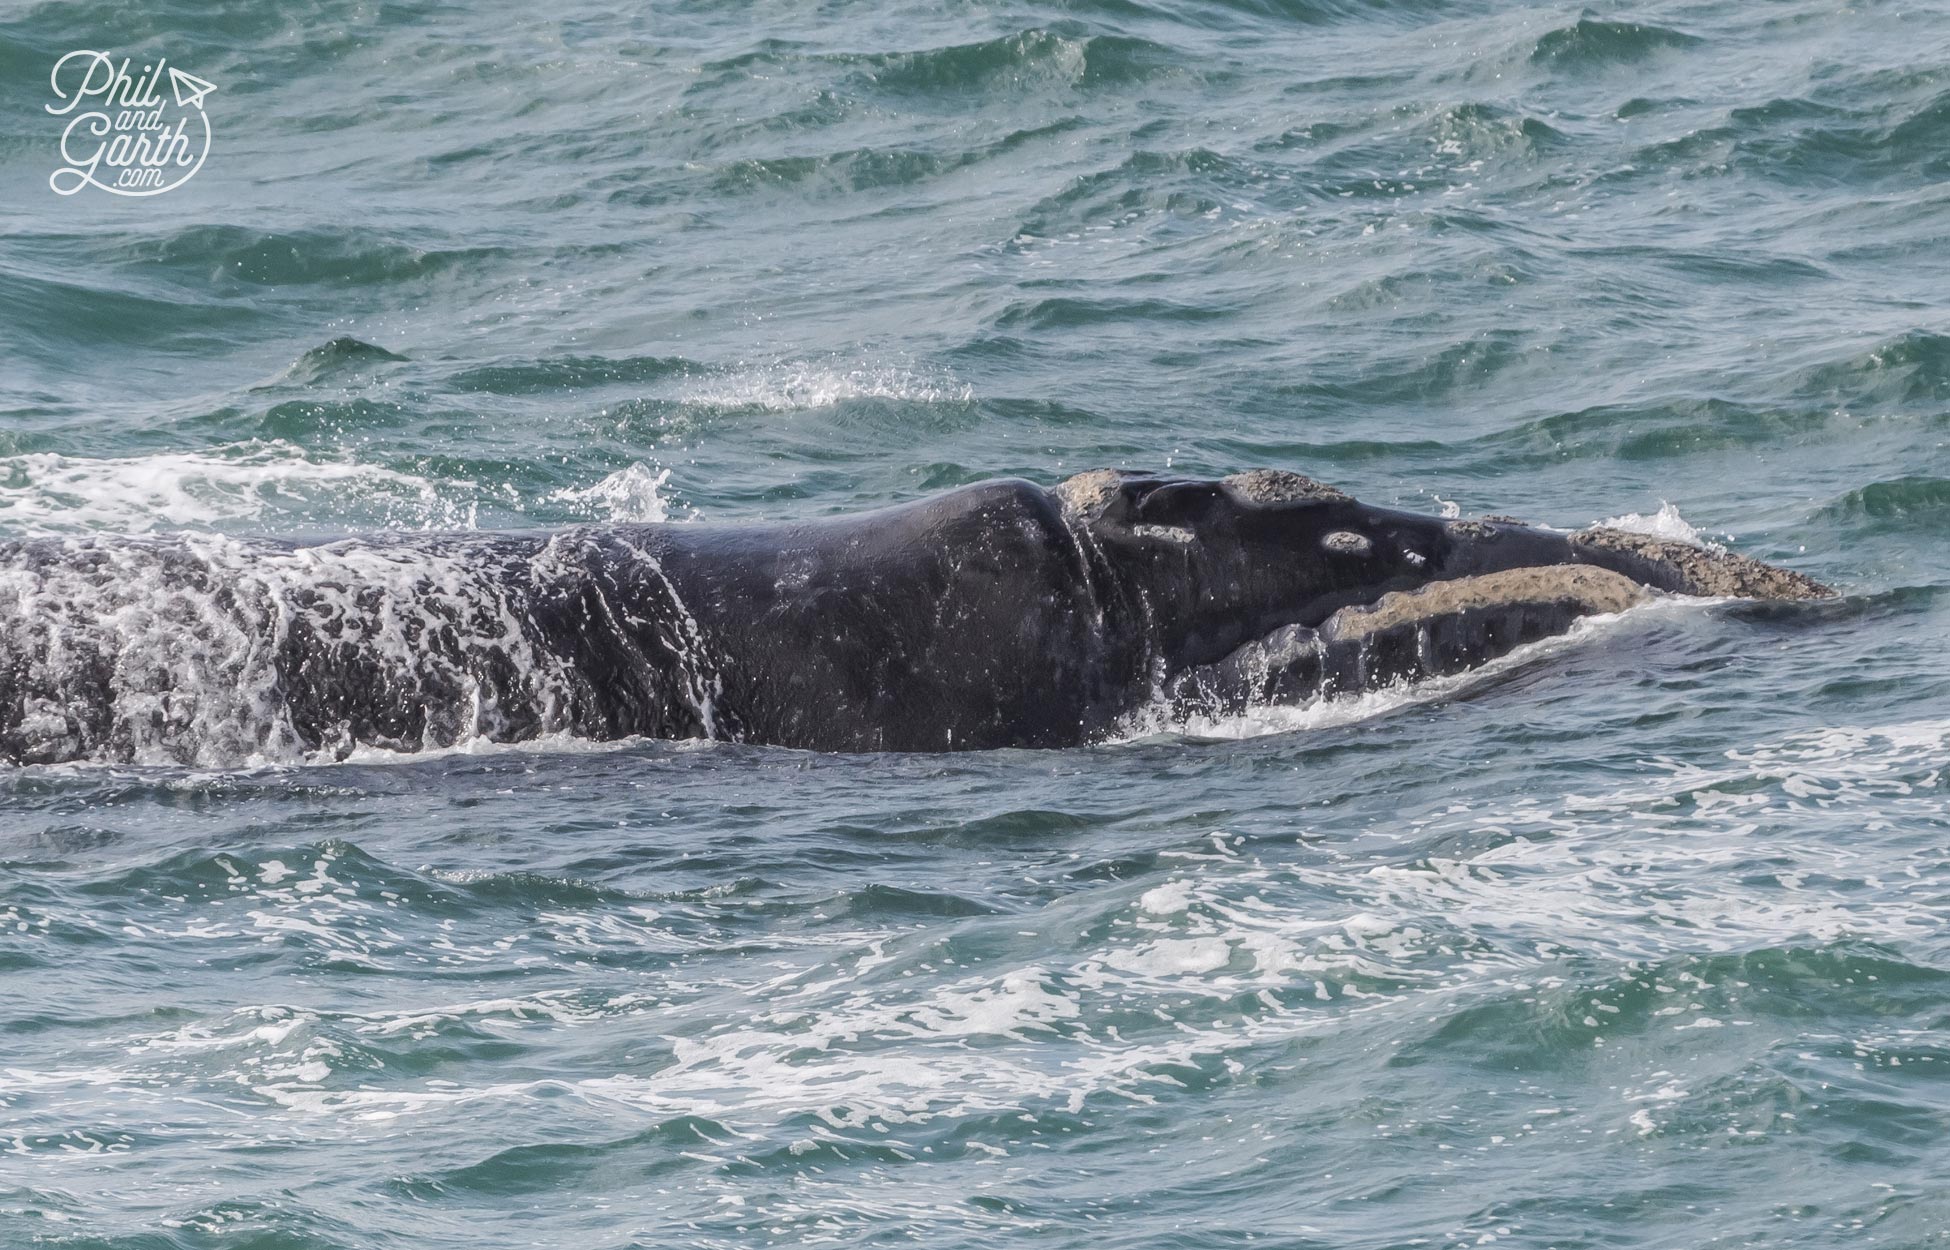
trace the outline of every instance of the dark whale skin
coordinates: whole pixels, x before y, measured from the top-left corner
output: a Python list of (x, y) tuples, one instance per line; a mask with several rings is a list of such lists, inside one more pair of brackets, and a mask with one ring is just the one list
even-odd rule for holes
[(1073, 746), (1115, 736), (1138, 710), (1167, 703), (1211, 711), (1459, 670), (1651, 591), (1795, 599), (1832, 593), (1801, 575), (1725, 552), (1599, 529), (1570, 535), (1500, 519), (1452, 520), (1370, 506), (1297, 474), (1262, 469), (1216, 481), (1093, 470), (1047, 489), (1021, 479), (988, 480), (871, 512), (791, 523), (619, 525), (539, 533), (386, 534), (315, 543), (190, 535), (29, 539), (0, 543), (0, 758), (19, 765), (81, 759), (215, 764), (438, 748), (474, 740), (706, 738), (827, 751), (936, 751)]
[(836, 519), (793, 525), (647, 527), (633, 535), (705, 629), (721, 679), (726, 736), (827, 751), (937, 750), (1069, 746), (1107, 728), (1149, 659), (1141, 636), (1120, 622), (1120, 588), (1092, 559), (1050, 492), (1023, 480), (992, 480), (912, 503)]

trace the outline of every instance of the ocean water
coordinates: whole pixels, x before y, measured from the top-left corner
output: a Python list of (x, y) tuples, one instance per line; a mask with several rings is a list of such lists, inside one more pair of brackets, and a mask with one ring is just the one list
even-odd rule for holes
[[(1050, 482), (1082, 468), (1298, 469), (1383, 504), (1692, 533), (1833, 581), (1845, 597), (1818, 608), (1671, 602), (1602, 622), (1471, 679), (1060, 752), (831, 756), (699, 742), (541, 743), (430, 754), (17, 767), (0, 773), (0, 1245), (103, 1248), (748, 1247), (1919, 1247), (1950, 1244), (1950, 263), (1950, 15), (1933, 5), (1813, 0), (1542, 4), (1282, 0), (600, 5), (84, 1), (0, 8), (0, 535), (303, 535), (825, 515), (1008, 473)], [(189, 184), (154, 198), (53, 194), (52, 64), (76, 47), (172, 62), (212, 82), (210, 157)]]

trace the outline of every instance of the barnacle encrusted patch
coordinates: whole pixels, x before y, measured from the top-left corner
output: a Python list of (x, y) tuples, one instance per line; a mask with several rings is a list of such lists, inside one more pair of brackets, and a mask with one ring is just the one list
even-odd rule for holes
[(1075, 475), (1057, 484), (1052, 489), (1065, 511), (1086, 519), (1094, 518), (1105, 508), (1118, 491), (1124, 479), (1124, 475), (1113, 469), (1095, 469)]
[(1295, 472), (1272, 469), (1254, 469), (1225, 477), (1222, 481), (1238, 495), (1252, 502), (1264, 504), (1299, 502), (1310, 500), (1348, 501), (1352, 498), (1342, 490)]
[(1475, 610), (1492, 610), (1526, 602), (1574, 604), (1583, 614), (1617, 613), (1651, 597), (1646, 588), (1619, 574), (1593, 567), (1560, 565), (1520, 568), (1467, 578), (1434, 582), (1411, 591), (1390, 592), (1372, 604), (1344, 608), (1332, 618), (1332, 631), (1342, 638), (1426, 619)]
[(1772, 566), (1742, 554), (1696, 546), (1680, 540), (1595, 526), (1570, 536), (1572, 546), (1625, 557), (1628, 572), (1639, 580), (1671, 591), (1696, 595), (1795, 600), (1833, 598), (1837, 592), (1800, 572)]

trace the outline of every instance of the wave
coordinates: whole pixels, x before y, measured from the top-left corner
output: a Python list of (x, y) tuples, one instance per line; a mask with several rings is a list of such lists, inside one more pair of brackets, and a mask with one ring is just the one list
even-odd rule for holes
[[(1271, 398), (1329, 402), (1371, 409), (1378, 405), (1420, 405), (1487, 389), (1512, 373), (1541, 367), (1540, 357), (1548, 358), (1527, 336), (1514, 330), (1481, 331), (1462, 340), (1443, 342), (1432, 334), (1427, 346), (1399, 352), (1378, 348), (1372, 367), (1345, 381), (1321, 379), (1284, 383), (1254, 381), (1256, 393)], [(1388, 304), (1404, 284), (1441, 280), (1442, 274), (1406, 275), (1334, 294), (1330, 300), (1335, 307)], [(1445, 446), (1432, 440), (1393, 444), (1359, 439), (1341, 445), (1349, 453), (1355, 448), (1407, 450)], [(1261, 458), (1241, 450), (1255, 462)]]
[(1410, 27), (1433, 19), (1448, 11), (1441, 0), (1209, 0), (1193, 5), (1156, 6), (1137, 0), (1069, 0), (1064, 11), (1091, 13), (1114, 21), (1155, 20), (1167, 13), (1172, 24), (1186, 27), (1272, 35), (1282, 26), (1325, 26), (1350, 22), (1367, 21)]
[(1465, 446), (1492, 456), (1544, 461), (1572, 459), (1664, 460), (1685, 458), (1716, 449), (1766, 446), (1834, 425), (1838, 416), (1829, 409), (1798, 409), (1713, 398), (1675, 397), (1664, 402), (1601, 405), (1526, 421), (1510, 428), (1466, 441)]
[[(1423, 113), (1407, 126), (1395, 117), (1386, 117), (1318, 139), (1311, 128), (1295, 141), (1283, 136), (1280, 146), (1297, 146), (1313, 156), (1307, 179), (1320, 195), (1338, 200), (1396, 202), (1416, 192), (1451, 190), (1485, 176), (1484, 170), (1502, 176), (1541, 166), (1571, 146), (1571, 138), (1541, 117), (1522, 109), (1476, 101), (1440, 105)], [(1512, 228), (1507, 219), (1475, 219), (1470, 225), (1500, 230)]]
[(645, 1130), (616, 1139), (584, 1142), (536, 1142), (502, 1147), (476, 1162), (392, 1180), (386, 1187), (416, 1202), (450, 1200), (454, 1194), (480, 1195), (501, 1203), (510, 1195), (552, 1195), (579, 1184), (594, 1168), (619, 1169), (645, 1182), (686, 1168), (685, 1153), (701, 1146), (724, 1143), (742, 1136), (722, 1122), (701, 1116), (676, 1116)]
[[(468, 477), (465, 463), (419, 473), (305, 451), (297, 442), (275, 437), (217, 446), (208, 451), (162, 452), (130, 457), (93, 458), (45, 452), (0, 457), (0, 539), (86, 534), (157, 534), (184, 531), (287, 533), (447, 532), (477, 530), (486, 514), (545, 524), (581, 522), (629, 523), (697, 519), (699, 509), (679, 502), (671, 486), (672, 470), (642, 458), (591, 479), (529, 494), (513, 485)], [(385, 422), (391, 409), (350, 405), (278, 405), (259, 424), (301, 438), (317, 432), (317, 422), (342, 435), (358, 419), (370, 427)], [(754, 403), (769, 397), (780, 411), (805, 392), (760, 393), (752, 382)], [(832, 404), (853, 396), (837, 385), (816, 398)], [(499, 466), (474, 466), (490, 476)]]
[[(1900, 957), (1874, 943), (1843, 935), (1822, 939), (1788, 934), (1738, 950), (1672, 954), (1637, 962), (1608, 975), (1559, 980), (1532, 993), (1487, 996), (1448, 1015), (1402, 1047), (1402, 1062), (1417, 1063), (1463, 1051), (1485, 1064), (1528, 1070), (1549, 1066), (1568, 1054), (1616, 1044), (1635, 1045), (1661, 1032), (1796, 1028), (1804, 1022), (1810, 995), (1835, 996), (1837, 986), (1872, 985), (1874, 990), (1860, 994), (1860, 1006), (1876, 1017), (1900, 1016), (1906, 1009), (1925, 1012), (1950, 981), (1950, 972)], [(1708, 1111), (1722, 1096), (1709, 1076), (1686, 1078), (1660, 1073), (1623, 1091), (1624, 1117), (1637, 1136), (1717, 1128), (1729, 1117)], [(1815, 1051), (1856, 1062), (1870, 1048), (1857, 1042), (1803, 1037), (1800, 1057), (1820, 1063)], [(1874, 1046), (1875, 1051), (1929, 1051), (1936, 1048), (1912, 1043)], [(1808, 1081), (1788, 1105), (1818, 1091), (1819, 1081)], [(1772, 909), (1757, 898), (1748, 903), (1758, 918)], [(1765, 1107), (1759, 1113), (1760, 1127), (1778, 1127)], [(1753, 1083), (1740, 1083), (1752, 1096)]]
[(680, 377), (702, 368), (698, 363), (678, 357), (630, 356), (560, 356), (521, 361), (507, 361), (464, 367), (442, 379), (445, 387), (460, 392), (515, 396), (544, 395), (597, 388), (638, 386)]
[[(351, 398), (306, 398), (279, 402), (250, 418), (233, 409), (222, 409), (203, 420), (217, 430), (239, 430), (260, 439), (302, 446), (327, 442), (343, 444), (369, 441), (374, 435), (413, 428), (422, 418), (414, 405), (396, 399), (359, 397)], [(336, 378), (348, 390), (370, 381), (372, 375), (354, 363)], [(280, 384), (273, 382), (257, 390), (272, 389)]]
[(1089, 229), (1123, 227), (1146, 217), (1202, 219), (1262, 187), (1266, 176), (1254, 165), (1200, 146), (1177, 151), (1140, 150), (1121, 159), (1115, 166), (1072, 177), (1059, 191), (1040, 200), (1023, 215), (1010, 247), (1018, 250)]
[(1106, 34), (1084, 35), (1074, 28), (1068, 33), (1035, 28), (997, 39), (921, 51), (864, 55), (852, 59), (876, 88), (928, 97), (983, 89), (999, 80), (1006, 80), (1013, 91), (1038, 81), (1084, 90), (1123, 85), (1137, 85), (1182, 66), (1182, 58), (1168, 48), (1140, 38)]
[[(905, 948), (885, 931), (855, 932), (843, 954), (768, 986), (770, 1002), (802, 1000), (772, 1018), (729, 1021), (705, 1036), (677, 1038), (656, 1073), (584, 1079), (574, 1090), (660, 1117), (699, 1116), (740, 1132), (773, 1132), (809, 1115), (839, 1127), (940, 1122), (949, 1130), (996, 1115), (1080, 1109), (1100, 1101), (1172, 1099), (1234, 1078), (1220, 1061), (1377, 1016), (1407, 1028), (1402, 1063), (1462, 1040), (1538, 1060), (1604, 1038), (1793, 1017), (1805, 988), (1873, 976), (1923, 1006), (1947, 974), (1876, 948), (1935, 932), (1928, 877), (1889, 896), (1800, 880), (1748, 834), (1812, 802), (1838, 813), (1934, 812), (1939, 787), (1925, 780), (1950, 762), (1950, 721), (1826, 729), (1757, 743), (1706, 769), (1655, 763), (1613, 791), (1457, 803), (1428, 816), (1406, 816), (1396, 836), (1415, 847), (1454, 833), (1468, 841), (1456, 856), (1349, 866), (1336, 857), (1273, 865), (1219, 833), (1175, 846), (1164, 871), (1099, 883), (1080, 948), (921, 984), (901, 974), (941, 953), (931, 936)], [(320, 1115), (415, 1110), (415, 1090), (304, 1094), (285, 1094)], [(965, 913), (949, 912), (978, 943), (982, 925), (1021, 926), (1021, 917)], [(506, 1097), (513, 1091), (476, 1088), (439, 1093), (437, 1102)], [(1162, 1019), (1124, 1009), (1130, 999), (1172, 1002)], [(1278, 902), (1299, 890), (1316, 904), (1302, 913)], [(472, 1011), (440, 1010), (431, 1027), (464, 1021)], [(816, 975), (827, 995), (798, 983)]]
[[(1678, 396), (1660, 400), (1600, 405), (1521, 420), (1502, 429), (1445, 440), (1358, 438), (1314, 442), (1213, 438), (1207, 446), (1222, 463), (1277, 462), (1351, 464), (1407, 458), (1414, 464), (1434, 457), (1444, 472), (1484, 477), (1569, 461), (1674, 461), (1716, 450), (1772, 446), (1858, 424), (1856, 419), (1827, 407), (1802, 407)], [(1406, 402), (1425, 397), (1425, 380), (1411, 376), (1380, 384), (1374, 395)], [(1292, 393), (1353, 401), (1364, 398), (1358, 386), (1312, 384), (1292, 389)], [(1437, 358), (1460, 366), (1474, 357), (1466, 347)], [(1449, 379), (1442, 384), (1454, 386), (1469, 375), (1458, 366)], [(1485, 368), (1500, 368), (1496, 352), (1483, 352)]]
[[(1765, 103), (1729, 108), (1722, 119), (1646, 145), (1633, 152), (1632, 165), (1640, 169), (1710, 172), (1718, 176), (1736, 172), (1798, 188), (1828, 183), (1866, 188), (1882, 182), (1898, 185), (1938, 182), (1950, 165), (1944, 157), (1944, 139), (1950, 132), (1950, 91), (1915, 99), (1923, 83), (1904, 77), (1884, 84), (1873, 74), (1827, 87), (1811, 96), (1778, 97)], [(1850, 239), (1849, 249), (1863, 246)]]
[[(846, 195), (882, 189), (913, 187), (996, 160), (1075, 129), (1079, 119), (1070, 118), (1009, 131), (990, 141), (969, 146), (957, 142), (959, 132), (927, 145), (854, 147), (831, 151), (783, 155), (745, 156), (696, 169), (700, 193), (729, 197), (776, 191), (793, 201), (826, 194)], [(627, 187), (612, 193), (618, 200), (660, 202), (667, 192), (662, 188)], [(730, 135), (711, 143), (714, 148), (735, 146)]]
[(307, 351), (278, 378), (278, 382), (305, 385), (365, 374), (387, 363), (405, 362), (408, 358), (381, 347), (347, 336), (342, 336)]
[(788, 189), (798, 194), (816, 194), (822, 191), (852, 193), (882, 188), (908, 187), (979, 162), (983, 154), (972, 151), (934, 151), (906, 148), (861, 148), (817, 155), (752, 158), (735, 161), (713, 172), (710, 189), (718, 195), (739, 195), (761, 190)]
[(1571, 25), (1551, 30), (1538, 39), (1530, 56), (1533, 63), (1559, 68), (1579, 69), (1640, 62), (1662, 52), (1695, 47), (1705, 42), (1698, 37), (1679, 30), (1648, 23), (1628, 23), (1583, 16)]
[(220, 901), (240, 917), (251, 908), (269, 905), (309, 907), (321, 899), (360, 900), (375, 907), (398, 900), (421, 914), (441, 917), (515, 909), (527, 911), (599, 906), (629, 907), (642, 902), (636, 895), (571, 878), (516, 871), (411, 870), (390, 864), (353, 842), (335, 838), (315, 843), (214, 849), (203, 847), (184, 850), (157, 861), (117, 869), (91, 879), (82, 893), (109, 903), (140, 898), (182, 898), (186, 903)]
[(1843, 519), (1866, 519), (1893, 525), (1899, 523), (1906, 528), (1917, 523), (1933, 532), (1950, 514), (1950, 479), (1919, 475), (1913, 475), (1871, 483), (1845, 493), (1822, 509), (1823, 514)]
[(213, 343), (232, 341), (252, 323), (255, 314), (247, 307), (206, 298), (182, 300), (158, 283), (93, 281), (64, 270), (23, 267), (0, 262), (0, 309), (5, 309), (5, 325), (15, 351), (33, 348), (42, 357), (59, 362), (64, 370), (72, 369), (77, 343), (100, 352), (174, 350), (195, 358)]
[(1568, 142), (1566, 134), (1529, 112), (1482, 102), (1470, 102), (1445, 107), (1419, 122), (1416, 129), (1436, 155), (1467, 159), (1516, 156), (1535, 160)]
[(1869, 411), (1879, 408), (1926, 405), (1934, 409), (1950, 401), (1950, 334), (1918, 330), (1906, 332), (1863, 352), (1801, 370), (1791, 378), (1796, 395)]
[(1060, 296), (1012, 303), (995, 317), (994, 326), (1007, 330), (1055, 331), (1126, 322), (1157, 322), (1169, 324), (1185, 324), (1227, 319), (1234, 310), (1208, 303), (1192, 303), (1153, 298), (1088, 298)]
[[(1930, 1158), (1929, 1076), (1949, 1057), (1934, 1021), (1947, 973), (1932, 963), (1941, 891), (1936, 848), (1950, 721), (1828, 726), (1753, 742), (1699, 764), (1626, 760), (1573, 786), (1444, 785), (1405, 806), (1385, 755), (1372, 762), (1373, 836), (1296, 849), (1292, 839), (1346, 830), (1349, 816), (1301, 795), (1273, 819), (1139, 802), (1092, 840), (1027, 843), (994, 866), (998, 880), (1032, 872), (1027, 908), (985, 912), (853, 888), (764, 891), (766, 959), (667, 907), (616, 891), (501, 873), (470, 898), (463, 884), (370, 862), (342, 844), (194, 852), (147, 888), (119, 865), (88, 900), (124, 908), (133, 968), (189, 939), (216, 970), (361, 971), (368, 991), (347, 1011), (271, 1002), (119, 1024), (107, 1044), (10, 1065), (37, 1118), (16, 1135), (20, 1163), (54, 1164), (97, 1139), (90, 1111), (112, 1096), (120, 1123), (167, 1123), (172, 1139), (137, 1138), (138, 1152), (221, 1138), (273, 1149), (338, 1141), (354, 1159), (405, 1140), (419, 1153), (389, 1163), (384, 1195), (463, 1202), (584, 1174), (597, 1192), (647, 1179), (744, 1200), (772, 1169), (800, 1214), (881, 1227), (920, 1160), (1034, 1165), (1054, 1140), (1100, 1151), (1136, 1126), (1166, 1128), (1229, 1100), (1249, 1113), (1275, 1089), (1321, 1121), (1479, 1142), (1541, 1130), (1531, 1149), (1590, 1141), (1744, 1148), (1761, 1134), (1830, 1133), (1901, 1164)], [(1471, 1072), (1522, 1070), (1522, 1097), (1457, 1107), (1451, 1089)], [(1861, 829), (1884, 818), (1910, 827), (1905, 858), (1862, 854)], [(1348, 1066), (1438, 1093), (1383, 1101)], [(1133, 871), (1086, 872), (1130, 857), (1135, 834), (1153, 855)], [(958, 1187), (943, 1218), (965, 1234), (972, 1219)], [(999, 858), (994, 845), (972, 838), (966, 859)], [(1070, 848), (1106, 859), (1062, 868)], [(515, 1125), (482, 1144), (479, 1124)], [(1815, 819), (1841, 840), (1807, 836)], [(409, 829), (401, 853), (425, 853)]]
[(367, 286), (426, 280), (486, 266), (507, 256), (502, 248), (422, 246), (350, 228), (271, 231), (231, 225), (203, 224), (160, 234), (120, 237), (100, 258), (105, 263), (137, 266), (191, 284), (207, 295), (213, 276), (220, 290), (231, 287)]
[(746, 82), (757, 70), (780, 74), (808, 64), (847, 73), (868, 89), (932, 101), (957, 97), (1005, 82), (1013, 92), (1040, 86), (1087, 89), (1140, 84), (1182, 66), (1182, 59), (1168, 48), (1137, 37), (1087, 33), (1075, 25), (1059, 29), (1032, 28), (986, 40), (911, 51), (814, 53), (788, 42), (769, 38), (750, 52), (706, 63), (699, 68), (706, 77), (700, 87), (716, 88)]
[(1756, 170), (1800, 182), (1819, 177), (1861, 183), (1879, 179), (1901, 181), (1940, 180), (1950, 167), (1945, 155), (1946, 138), (1950, 138), (1950, 90), (1923, 101), (1892, 124), (1881, 107), (1855, 112), (1852, 124), (1793, 125), (1755, 136), (1736, 138), (1736, 153)]

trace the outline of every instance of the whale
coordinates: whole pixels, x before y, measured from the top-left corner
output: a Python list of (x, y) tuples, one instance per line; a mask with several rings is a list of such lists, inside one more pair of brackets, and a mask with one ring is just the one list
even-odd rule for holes
[(1213, 479), (1100, 468), (1045, 486), (1020, 478), (989, 479), (861, 513), (728, 524), (644, 522), (533, 532), (380, 533), (313, 541), (202, 534), (32, 537), (0, 542), (0, 760), (16, 765), (85, 761), (230, 766), (544, 739), (704, 739), (831, 752), (917, 752), (1076, 747), (1127, 736), (1142, 717), (1221, 716), (1258, 705), (1303, 703), (1473, 669), (1592, 618), (1672, 595), (1801, 601), (1836, 593), (1809, 576), (1730, 551), (1614, 528), (1564, 532), (1502, 516), (1455, 518), (1369, 505), (1297, 471), (1259, 468)]

